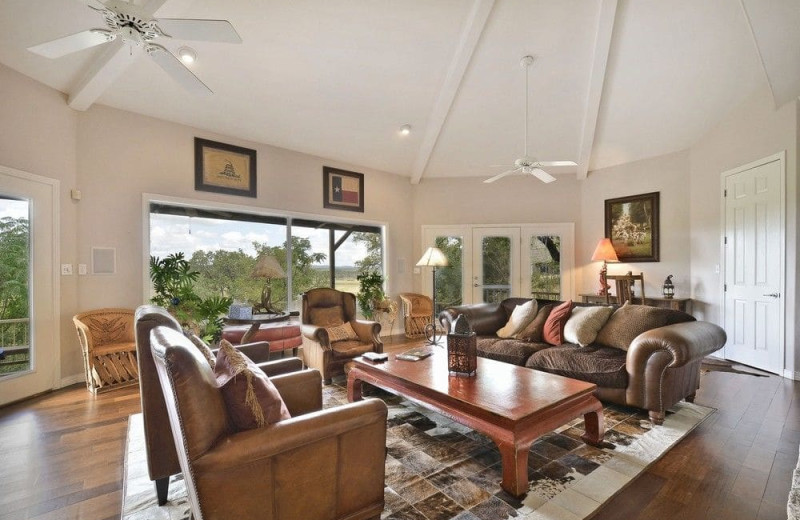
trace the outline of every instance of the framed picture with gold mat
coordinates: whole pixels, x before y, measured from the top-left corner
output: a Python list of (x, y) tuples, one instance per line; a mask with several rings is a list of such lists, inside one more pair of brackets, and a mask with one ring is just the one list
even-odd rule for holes
[(360, 212), (364, 212), (364, 174), (323, 166), (323, 204), (324, 208), (336, 209)]
[(257, 197), (256, 150), (199, 138), (195, 138), (195, 190), (251, 197)]

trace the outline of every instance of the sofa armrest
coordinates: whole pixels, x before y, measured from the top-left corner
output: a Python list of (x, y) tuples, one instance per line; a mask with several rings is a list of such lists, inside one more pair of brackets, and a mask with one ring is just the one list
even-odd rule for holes
[[(359, 429), (374, 430), (383, 434), (364, 436), (380, 445), (380, 452), (385, 454), (385, 444), (387, 408), (384, 402), (378, 399), (365, 400), (307, 414), (278, 422), (266, 427), (238, 432), (224, 437), (209, 451), (193, 462), (197, 472), (224, 474), (256, 464), (263, 464), (265, 468), (269, 467), (271, 457), (287, 452), (300, 449), (306, 452), (316, 449), (315, 444)], [(356, 459), (364, 454), (352, 453), (347, 456)], [(368, 450), (369, 446), (363, 445), (364, 450)]]
[(302, 371), (270, 377), (270, 381), (275, 385), (290, 413), (293, 417), (321, 410), (322, 406), (322, 379), (318, 370), (304, 370)]
[(303, 337), (319, 344), (324, 350), (331, 350), (328, 332), (324, 328), (309, 324), (303, 324), (301, 327), (301, 333)]
[(271, 377), (294, 372), (301, 371), (303, 368), (302, 360), (296, 357), (280, 359), (274, 361), (270, 361), (262, 363), (257, 363), (257, 365), (267, 376)]
[(506, 324), (508, 317), (500, 304), (485, 303), (483, 304), (477, 304), (449, 307), (443, 310), (439, 315), (439, 321), (445, 327), (446, 331), (451, 331), (453, 323), (458, 316), (462, 314), (466, 316), (473, 331), (479, 335), (492, 335)]
[(359, 338), (361, 342), (371, 342), (376, 346), (375, 351), (379, 353), (383, 351), (383, 344), (380, 338), (381, 325), (378, 323), (373, 321), (357, 320), (351, 320), (350, 323)]
[(269, 342), (265, 341), (259, 341), (245, 344), (237, 345), (234, 347), (244, 354), (254, 362), (258, 364), (269, 361), (270, 351)]
[(627, 368), (629, 375), (643, 373), (648, 364), (657, 353), (665, 368), (679, 367), (696, 360), (701, 359), (723, 347), (727, 339), (725, 331), (720, 327), (712, 323), (700, 321), (694, 321), (664, 326), (644, 332), (633, 340), (628, 350), (626, 361)]

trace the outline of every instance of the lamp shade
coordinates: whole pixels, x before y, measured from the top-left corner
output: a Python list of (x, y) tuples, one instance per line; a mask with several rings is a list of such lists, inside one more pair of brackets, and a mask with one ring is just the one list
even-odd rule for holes
[(427, 266), (434, 267), (445, 267), (449, 265), (449, 263), (443, 252), (439, 249), (435, 247), (429, 247), (424, 253), (421, 258), (417, 263), (416, 266), (421, 267)]
[(278, 278), (285, 278), (285, 272), (275, 257), (270, 255), (263, 255), (258, 258), (257, 263), (253, 271), (252, 276), (255, 277), (271, 279)]
[(591, 258), (592, 261), (598, 261), (617, 262), (619, 261), (610, 238), (602, 238), (599, 242)]

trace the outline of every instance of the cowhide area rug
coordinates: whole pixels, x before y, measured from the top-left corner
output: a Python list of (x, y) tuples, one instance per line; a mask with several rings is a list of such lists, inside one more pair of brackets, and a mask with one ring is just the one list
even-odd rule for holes
[[(576, 420), (541, 438), (533, 445), (529, 457), (529, 491), (523, 499), (514, 499), (500, 489), (501, 471), (500, 455), (490, 439), (443, 416), (385, 392), (373, 388), (369, 395), (383, 399), (388, 405), (386, 476), (384, 519), (439, 520), (453, 518), (460, 520), (535, 519), (580, 519), (588, 517), (712, 413), (713, 409), (682, 401), (669, 412), (663, 425), (653, 426), (642, 411), (609, 405), (604, 409), (607, 447), (600, 449), (586, 445), (579, 439), (583, 432), (582, 420)], [(186, 520), (190, 515), (182, 475), (174, 476), (170, 485), (169, 502), (163, 507), (157, 506), (154, 488), (147, 475), (142, 416), (137, 414), (130, 416), (127, 444), (122, 520)], [(347, 403), (345, 387), (332, 385), (323, 389), (326, 408)]]
[(798, 459), (798, 463), (793, 473), (793, 477), (787, 505), (787, 518), (790, 520), (800, 520), (800, 459)]

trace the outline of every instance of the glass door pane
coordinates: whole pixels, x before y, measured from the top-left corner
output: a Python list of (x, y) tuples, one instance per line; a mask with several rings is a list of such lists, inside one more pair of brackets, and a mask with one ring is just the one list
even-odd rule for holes
[(30, 256), (29, 201), (0, 197), (0, 347), (3, 353), (0, 357), (0, 377), (29, 370), (31, 366), (30, 335)]
[(529, 239), (529, 258), (531, 274), (529, 287), (531, 297), (540, 299), (559, 300), (561, 295), (561, 237), (557, 235), (531, 235)]
[(473, 242), (474, 246), (473, 261), (474, 290), (473, 295), (474, 302), (497, 303), (513, 295), (518, 294), (519, 253), (518, 248), (520, 233), (519, 228), (476, 228), (473, 232)]
[(437, 236), (433, 244), (442, 251), (448, 260), (449, 266), (436, 269), (436, 314), (447, 307), (461, 305), (463, 301), (463, 267), (464, 241), (462, 236)]

